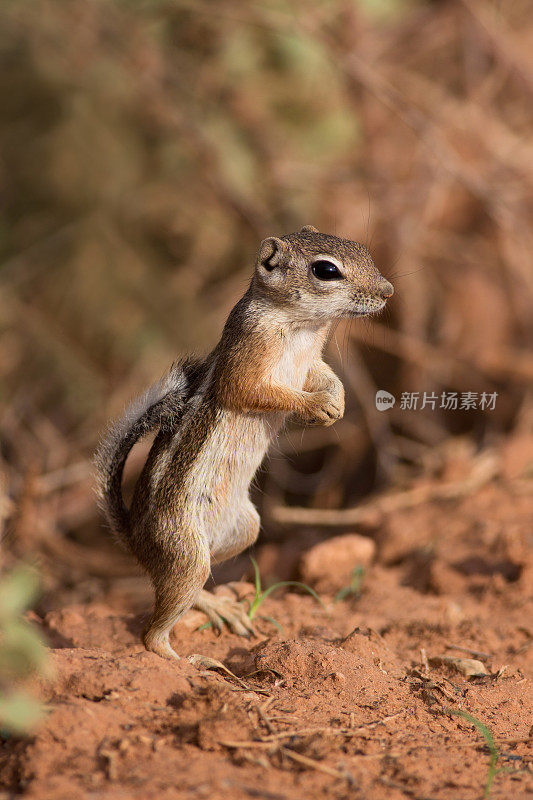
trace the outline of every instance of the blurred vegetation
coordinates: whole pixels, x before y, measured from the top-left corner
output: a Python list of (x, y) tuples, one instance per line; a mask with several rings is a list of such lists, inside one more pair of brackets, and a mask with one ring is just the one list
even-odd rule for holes
[(38, 578), (35, 570), (20, 564), (17, 568), (0, 576), (0, 736), (8, 734), (23, 734), (29, 732), (42, 717), (43, 708), (40, 702), (25, 687), (25, 681), (33, 675), (46, 676), (50, 674), (47, 652), (44, 643), (35, 628), (22, 617), (23, 613), (36, 599), (38, 588)]
[[(52, 566), (66, 585), (79, 585), (80, 545), (86, 570), (109, 575), (94, 559), (100, 522), (93, 502), (90, 459), (103, 424), (184, 350), (205, 351), (214, 344), (229, 309), (245, 289), (260, 238), (292, 231), (307, 223), (368, 244), (381, 271), (394, 282), (397, 291), (384, 318), (340, 327), (327, 355), (349, 390), (346, 418), (330, 430), (288, 431), (259, 478), (266, 537), (276, 534), (267, 514), (270, 501), (338, 508), (369, 492), (439, 468), (438, 449), (451, 435), (468, 435), (481, 449), (503, 436), (531, 430), (533, 252), (531, 4), (523, 0), (503, 4), (478, 0), (317, 0), (248, 2), (191, 0), (9, 0), (0, 7), (0, 350), (1, 454), (6, 498), (15, 499), (4, 551), (17, 557), (36, 549), (44, 553), (45, 579)], [(393, 392), (498, 391), (495, 411), (375, 410), (375, 389)]]

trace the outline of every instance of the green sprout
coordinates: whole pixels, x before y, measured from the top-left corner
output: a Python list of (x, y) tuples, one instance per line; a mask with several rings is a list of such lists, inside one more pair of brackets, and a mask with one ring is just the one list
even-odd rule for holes
[(483, 797), (485, 800), (489, 797), (492, 785), (495, 777), (501, 770), (497, 768), (497, 764), (499, 757), (499, 753), (494, 741), (493, 735), (491, 731), (485, 724), (469, 713), (458, 709), (445, 709), (444, 712), (452, 716), (459, 716), (471, 723), (485, 739), (490, 755), (489, 765)]
[[(250, 605), (248, 612), (248, 617), (253, 620), (259, 608), (266, 598), (274, 591), (280, 588), (291, 586), (297, 587), (304, 590), (314, 597), (316, 601), (320, 604), (326, 613), (328, 613), (324, 604), (316, 592), (306, 584), (298, 581), (281, 581), (272, 585), (263, 592), (260, 573), (258, 565), (254, 558), (250, 556), (254, 569), (254, 577), (255, 595)], [(280, 627), (276, 621), (269, 617), (262, 617), (274, 623), (278, 627)]]
[[(255, 594), (251, 602), (248, 600), (249, 606), (247, 614), (250, 620), (254, 619), (260, 606), (269, 595), (276, 590), (284, 587), (293, 586), (304, 590), (314, 597), (316, 601), (320, 604), (326, 613), (328, 612), (323, 602), (317, 593), (308, 585), (298, 581), (281, 581), (272, 585), (267, 589), (263, 591), (259, 568), (255, 559), (250, 557), (254, 570), (254, 580)], [(259, 615), (260, 618), (268, 621), (273, 624), (281, 633), (283, 629), (279, 622), (267, 615)], [(212, 622), (207, 622), (198, 628), (200, 632), (213, 626)]]
[(350, 584), (339, 590), (335, 596), (334, 601), (339, 602), (351, 596), (357, 598), (360, 596), (365, 573), (365, 569), (362, 565), (358, 565), (351, 571)]

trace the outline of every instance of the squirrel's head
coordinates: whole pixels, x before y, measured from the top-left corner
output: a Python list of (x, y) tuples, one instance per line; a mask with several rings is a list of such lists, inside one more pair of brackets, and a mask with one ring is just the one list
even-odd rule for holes
[(313, 226), (304, 226), (299, 232), (280, 237), (269, 237), (261, 243), (255, 268), (254, 285), (260, 292), (279, 303), (290, 307), (295, 319), (324, 320), (345, 317), (363, 316), (380, 311), (393, 293), (393, 286), (377, 270), (367, 249), (362, 244), (321, 233)]

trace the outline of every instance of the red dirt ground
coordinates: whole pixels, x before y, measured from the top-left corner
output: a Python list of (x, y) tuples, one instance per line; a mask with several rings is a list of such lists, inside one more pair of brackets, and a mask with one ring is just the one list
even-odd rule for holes
[[(488, 778), (490, 755), (485, 739), (468, 719), (447, 713), (450, 708), (467, 711), (491, 729), (499, 752), (490, 798), (528, 797), (533, 791), (532, 686), (533, 671), (532, 516), (531, 478), (517, 475), (511, 452), (496, 479), (467, 499), (434, 501), (386, 516), (375, 531), (376, 555), (365, 574), (361, 596), (334, 603), (332, 592), (322, 595), (330, 615), (310, 596), (285, 589), (271, 595), (258, 612), (276, 618), (282, 632), (266, 619), (257, 621), (257, 639), (248, 641), (226, 631), (219, 637), (210, 629), (194, 630), (205, 618), (193, 611), (174, 630), (174, 646), (183, 657), (197, 652), (223, 662), (237, 677), (193, 667), (185, 658), (174, 664), (144, 651), (139, 640), (143, 615), (132, 613), (149, 607), (146, 584), (125, 571), (113, 581), (97, 578), (94, 563), (81, 557), (68, 587), (64, 581), (48, 599), (39, 621), (51, 644), (56, 676), (40, 688), (51, 710), (33, 739), (5, 741), (0, 776), (7, 790), (0, 797), (108, 799), (243, 798), (340, 798), (471, 800), (483, 797)], [(481, 658), (487, 675), (468, 678), (438, 657)], [(271, 544), (256, 551), (263, 573), (288, 557), (283, 548)], [(241, 598), (252, 586), (240, 584), (234, 589)], [(331, 588), (342, 585), (334, 572), (329, 576)], [(115, 553), (116, 573), (125, 555)], [(329, 571), (326, 547), (323, 572)]]

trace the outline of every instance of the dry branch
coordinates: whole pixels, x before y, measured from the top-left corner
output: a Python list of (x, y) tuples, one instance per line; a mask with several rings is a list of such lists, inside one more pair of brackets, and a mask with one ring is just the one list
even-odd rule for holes
[(271, 516), (278, 523), (285, 525), (342, 526), (358, 524), (376, 525), (378, 520), (387, 514), (437, 500), (459, 499), (470, 495), (494, 478), (498, 473), (499, 461), (493, 454), (487, 453), (478, 458), (470, 476), (463, 480), (419, 486), (403, 492), (382, 495), (356, 508), (333, 510), (278, 506), (272, 509)]

